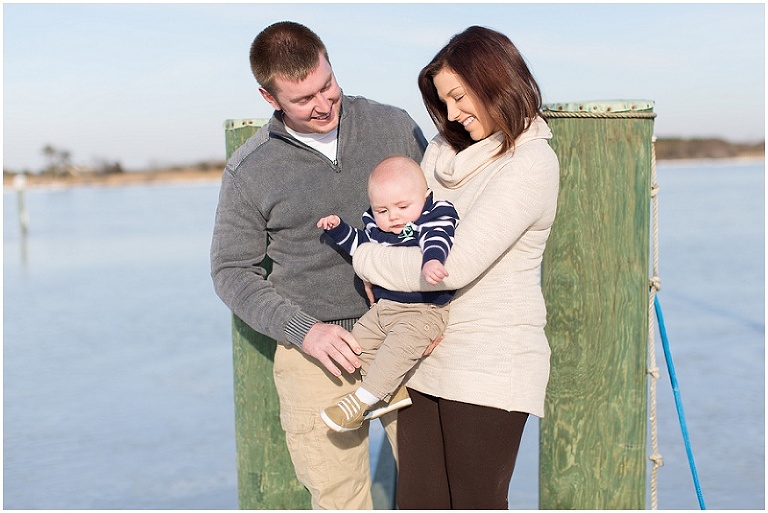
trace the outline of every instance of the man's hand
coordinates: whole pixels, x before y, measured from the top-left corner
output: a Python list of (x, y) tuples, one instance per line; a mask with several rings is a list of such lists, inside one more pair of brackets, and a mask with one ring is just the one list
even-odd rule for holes
[(335, 215), (330, 215), (320, 219), (317, 224), (317, 227), (326, 230), (332, 229), (340, 225), (340, 218)]
[(446, 277), (449, 275), (443, 264), (438, 260), (430, 260), (425, 263), (422, 269), (422, 273), (429, 285), (434, 285), (442, 281)]
[(306, 335), (302, 344), (302, 350), (307, 354), (318, 360), (325, 368), (335, 376), (341, 376), (342, 372), (336, 364), (340, 365), (346, 371), (351, 374), (362, 365), (357, 356), (363, 350), (350, 333), (338, 325), (322, 323), (315, 323)]

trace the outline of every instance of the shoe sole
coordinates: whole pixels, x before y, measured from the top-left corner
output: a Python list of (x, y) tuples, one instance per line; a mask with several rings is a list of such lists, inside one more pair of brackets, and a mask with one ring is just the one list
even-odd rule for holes
[(391, 403), (386, 406), (373, 410), (368, 411), (363, 417), (364, 420), (373, 420), (393, 411), (409, 406), (413, 403), (412, 402), (409, 396), (394, 403)]
[[(386, 406), (373, 410), (367, 411), (363, 416), (363, 421), (373, 420), (393, 411), (412, 405), (411, 397), (407, 397), (395, 403), (391, 403)], [(331, 429), (337, 432), (346, 432), (358, 430), (360, 426), (353, 428), (346, 428), (335, 423), (326, 415), (325, 411), (321, 411), (321, 417), (325, 424)]]
[(325, 411), (321, 411), (321, 417), (325, 424), (331, 429), (337, 432), (345, 432), (358, 430), (360, 426), (356, 428), (346, 428), (337, 424), (330, 419), (325, 413)]

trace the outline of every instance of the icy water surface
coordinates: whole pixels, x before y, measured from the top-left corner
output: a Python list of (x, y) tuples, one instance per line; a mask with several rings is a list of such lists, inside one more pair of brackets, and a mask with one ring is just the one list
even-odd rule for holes
[[(14, 191), (3, 192), (4, 307), (4, 509), (237, 509), (230, 314), (215, 296), (209, 277), (208, 252), (218, 188), (215, 184), (31, 190), (25, 194), (31, 222), (27, 241), (20, 239)], [(659, 164), (660, 204), (661, 300), (704, 496), (709, 509), (764, 509), (764, 162)], [(659, 340), (657, 354), (662, 373), (658, 386), (660, 448), (666, 465), (659, 472), (659, 509), (698, 509), (697, 503)], [(538, 508), (538, 424), (532, 419), (527, 428), (509, 495), (511, 509)], [(372, 437), (377, 448), (382, 435), (378, 428)]]

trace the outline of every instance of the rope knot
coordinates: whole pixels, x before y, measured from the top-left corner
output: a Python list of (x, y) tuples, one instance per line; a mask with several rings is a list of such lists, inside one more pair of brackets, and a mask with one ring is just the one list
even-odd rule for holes
[(659, 291), (661, 288), (661, 280), (659, 276), (653, 276), (649, 281), (650, 285), (654, 290)]
[(658, 380), (660, 376), (659, 368), (657, 367), (647, 368), (647, 373), (653, 377), (654, 379)]
[(649, 461), (650, 460), (653, 462), (656, 467), (663, 467), (664, 463), (663, 464), (663, 459), (661, 454), (657, 452), (653, 452), (649, 457)]

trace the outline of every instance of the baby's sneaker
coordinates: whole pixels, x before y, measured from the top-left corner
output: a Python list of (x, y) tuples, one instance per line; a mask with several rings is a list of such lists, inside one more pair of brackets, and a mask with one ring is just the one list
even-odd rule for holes
[(361, 427), (364, 420), (367, 407), (354, 393), (350, 393), (342, 398), (336, 405), (328, 407), (321, 412), (321, 417), (328, 426), (335, 431), (340, 432), (352, 431)]

